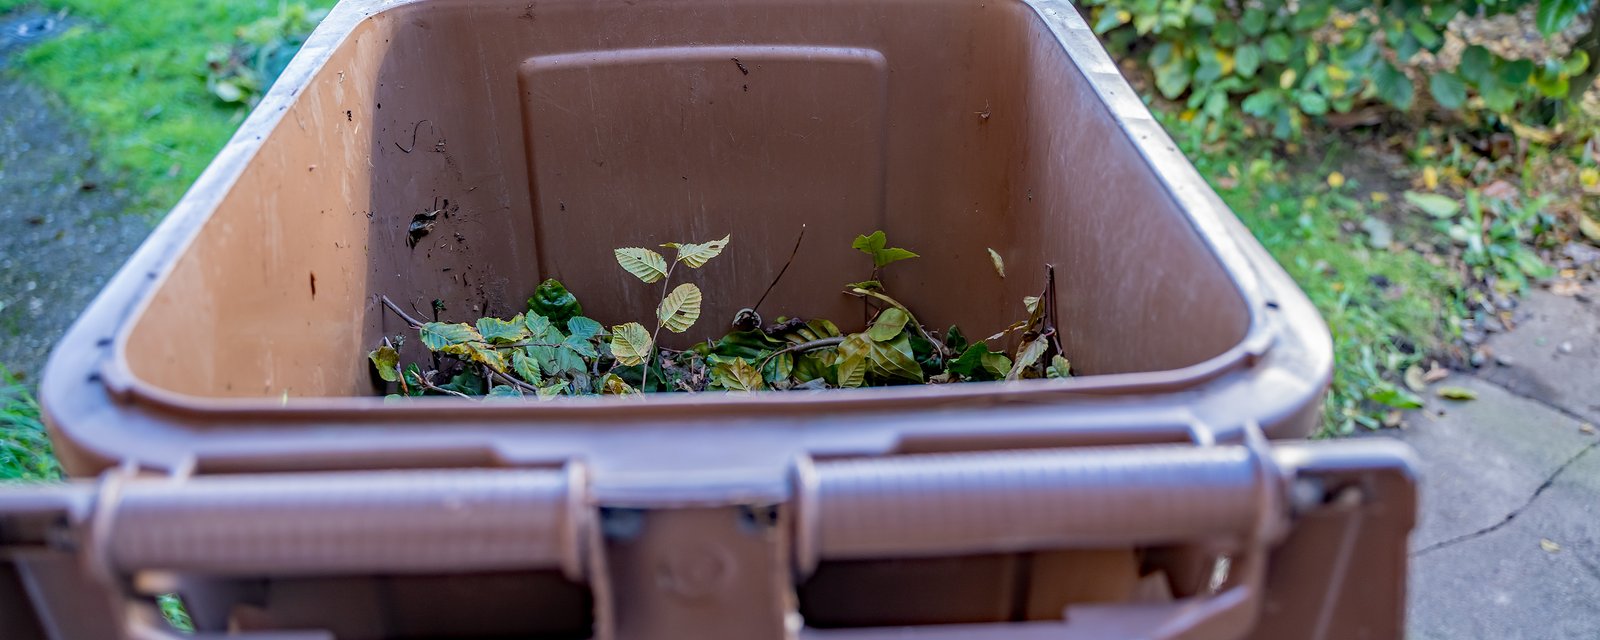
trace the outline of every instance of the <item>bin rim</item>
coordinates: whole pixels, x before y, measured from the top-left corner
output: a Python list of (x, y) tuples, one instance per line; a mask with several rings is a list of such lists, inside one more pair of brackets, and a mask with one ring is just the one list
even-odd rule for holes
[[(1309, 300), (1283, 276), (1148, 111), (1076, 9), (1066, 0), (1010, 0), (1026, 7), (1048, 29), (1078, 72), (1085, 75), (1112, 123), (1149, 165), (1187, 223), (1227, 273), (1246, 310), (1246, 327), (1240, 340), (1225, 351), (1197, 363), (1166, 370), (1092, 375), (1067, 379), (909, 386), (807, 393), (785, 392), (747, 394), (651, 394), (648, 404), (624, 397), (564, 398), (552, 402), (484, 403), (473, 411), (480, 416), (573, 417), (598, 414), (638, 417), (693, 408), (698, 414), (749, 414), (799, 407), (823, 411), (868, 411), (901, 407), (966, 406), (1181, 391), (1254, 366), (1274, 347), (1292, 343), (1301, 349), (1329, 339), (1285, 333), (1310, 333), (1306, 326), (1274, 320), (1272, 309), (1311, 309)], [(48, 363), (41, 396), (52, 379), (67, 385), (83, 369), (115, 399), (136, 402), (162, 412), (221, 420), (248, 418), (258, 421), (264, 411), (284, 418), (302, 412), (340, 421), (383, 423), (404, 416), (435, 416), (461, 410), (462, 399), (442, 398), (395, 404), (377, 396), (209, 397), (172, 391), (139, 377), (126, 362), (129, 335), (179, 261), (260, 149), (260, 142), (283, 121), (300, 88), (316, 75), (359, 24), (376, 16), (433, 0), (342, 0), (312, 34), (277, 82), (194, 184), (67, 333)], [(107, 325), (106, 315), (115, 318), (111, 337), (93, 335), (91, 324)], [(1264, 267), (1280, 273), (1263, 274)]]

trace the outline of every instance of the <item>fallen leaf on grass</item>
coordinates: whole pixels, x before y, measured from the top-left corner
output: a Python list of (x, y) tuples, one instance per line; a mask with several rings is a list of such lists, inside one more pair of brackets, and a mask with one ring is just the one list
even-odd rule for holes
[(1445, 386), (1437, 389), (1436, 393), (1439, 397), (1451, 400), (1466, 401), (1476, 400), (1478, 397), (1477, 393), (1473, 390), (1461, 387)]
[(1557, 543), (1551, 540), (1542, 538), (1539, 542), (1541, 549), (1548, 553), (1557, 553), (1561, 550), (1561, 546)]

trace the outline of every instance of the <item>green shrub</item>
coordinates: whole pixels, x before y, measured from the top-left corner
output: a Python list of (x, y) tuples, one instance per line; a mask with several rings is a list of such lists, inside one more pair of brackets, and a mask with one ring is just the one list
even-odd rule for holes
[(1542, 120), (1550, 101), (1566, 99), (1572, 77), (1582, 74), (1590, 62), (1584, 51), (1540, 60), (1504, 60), (1481, 46), (1468, 46), (1458, 55), (1436, 56), (1445, 48), (1447, 27), (1456, 17), (1513, 13), (1537, 2), (1537, 25), (1546, 36), (1562, 31), (1585, 9), (1579, 0), (1457, 0), (1450, 2), (1404, 0), (1388, 3), (1364, 0), (1085, 0), (1092, 26), (1114, 54), (1141, 60), (1163, 98), (1183, 101), (1185, 117), (1194, 119), (1212, 140), (1239, 124), (1238, 112), (1249, 115), (1278, 138), (1298, 137), (1307, 119), (1379, 102), (1402, 112), (1410, 110), (1423, 92), (1445, 110), (1482, 109), (1502, 117)]

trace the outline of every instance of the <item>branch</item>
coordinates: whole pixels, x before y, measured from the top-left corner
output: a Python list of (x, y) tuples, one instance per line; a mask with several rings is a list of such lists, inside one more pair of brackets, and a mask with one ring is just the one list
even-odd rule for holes
[(824, 338), (795, 344), (773, 353), (763, 360), (757, 368), (758, 372), (763, 371), (768, 363), (776, 357), (785, 353), (801, 353), (824, 348), (836, 347), (844, 342), (844, 337), (836, 337)]
[(419, 329), (424, 325), (402, 310), (389, 298), (385, 295), (381, 296), (382, 303), (414, 329)]
[(492, 369), (488, 369), (491, 379), (497, 378), (512, 385), (522, 390), (537, 394), (539, 390), (538, 388), (515, 378)]
[(463, 393), (442, 388), (435, 385), (428, 380), (426, 375), (418, 375), (417, 379), (425, 389), (431, 390), (437, 392), (456, 396), (470, 401), (471, 397)]
[(756, 304), (751, 307), (752, 312), (757, 311), (762, 303), (782, 278), (793, 262), (803, 241), (806, 229), (806, 225), (802, 224), (801, 229), (789, 258), (766, 290), (758, 300)]

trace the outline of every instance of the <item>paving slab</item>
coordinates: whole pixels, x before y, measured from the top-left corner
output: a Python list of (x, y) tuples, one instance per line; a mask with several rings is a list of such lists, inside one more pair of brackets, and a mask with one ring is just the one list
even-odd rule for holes
[(1516, 393), (1551, 404), (1600, 426), (1600, 303), (1583, 301), (1575, 297), (1563, 297), (1539, 289), (1522, 298), (1515, 315), (1515, 331), (1493, 335), (1487, 343), (1497, 358), (1509, 358), (1509, 366), (1490, 364), (1480, 370), (1480, 375)]
[[(1600, 639), (1600, 436), (1584, 432), (1581, 419), (1472, 375), (1457, 374), (1439, 384), (1468, 388), (1478, 395), (1475, 401), (1451, 401), (1429, 396), (1426, 408), (1406, 416), (1407, 428), (1376, 433), (1405, 441), (1416, 449), (1421, 465), (1419, 523), (1411, 539), (1412, 559), (1408, 613), (1408, 637), (1417, 640), (1472, 638)], [(1544, 539), (1559, 547), (1553, 552), (1540, 545)]]

